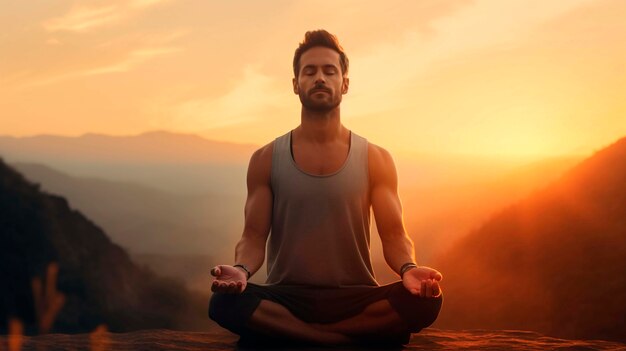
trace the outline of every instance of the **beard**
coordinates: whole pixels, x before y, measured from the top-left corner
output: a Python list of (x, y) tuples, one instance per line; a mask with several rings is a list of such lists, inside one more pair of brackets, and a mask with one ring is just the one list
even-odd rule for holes
[(318, 89), (323, 87), (316, 86), (307, 92), (301, 92), (298, 94), (303, 107), (309, 110), (317, 112), (327, 112), (336, 108), (341, 104), (342, 98), (341, 94), (337, 95), (333, 94), (328, 90), (328, 97), (324, 99), (317, 99), (312, 97), (312, 95), (317, 93), (311, 93), (312, 90)]

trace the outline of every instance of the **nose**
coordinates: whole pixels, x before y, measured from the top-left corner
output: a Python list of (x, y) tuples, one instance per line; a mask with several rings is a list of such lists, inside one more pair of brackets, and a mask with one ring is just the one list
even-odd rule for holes
[(322, 83), (322, 84), (325, 83), (325, 78), (324, 73), (322, 70), (318, 70), (315, 76), (315, 84)]

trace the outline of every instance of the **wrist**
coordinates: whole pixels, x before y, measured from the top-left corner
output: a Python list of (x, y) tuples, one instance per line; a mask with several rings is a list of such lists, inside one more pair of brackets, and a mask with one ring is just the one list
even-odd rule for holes
[(408, 262), (404, 264), (403, 264), (400, 269), (400, 277), (403, 278), (404, 274), (405, 273), (410, 270), (416, 268), (418, 268), (418, 266), (416, 263), (412, 262)]
[(236, 264), (232, 266), (235, 267), (239, 269), (245, 273), (246, 274), (246, 278), (247, 280), (250, 278), (251, 274), (250, 270), (248, 269), (246, 265), (242, 264)]

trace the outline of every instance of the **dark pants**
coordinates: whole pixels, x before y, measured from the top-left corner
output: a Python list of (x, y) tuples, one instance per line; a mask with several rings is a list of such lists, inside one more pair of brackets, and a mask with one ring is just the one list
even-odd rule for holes
[(332, 323), (357, 315), (370, 304), (385, 298), (410, 328), (401, 339), (401, 343), (408, 343), (411, 331), (415, 333), (432, 324), (438, 316), (442, 302), (442, 297), (428, 298), (413, 295), (403, 286), (401, 280), (384, 286), (360, 287), (326, 288), (299, 286), (273, 285), (268, 286), (249, 283), (242, 294), (213, 293), (209, 305), (209, 317), (223, 327), (243, 337), (256, 334), (247, 327), (247, 322), (260, 303), (264, 299), (283, 305), (302, 321), (310, 323)]

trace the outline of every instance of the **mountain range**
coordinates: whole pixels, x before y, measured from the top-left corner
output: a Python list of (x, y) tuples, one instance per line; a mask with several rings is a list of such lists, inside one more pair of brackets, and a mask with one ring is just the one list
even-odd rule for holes
[[(190, 286), (207, 287), (205, 277), (209, 262), (231, 262), (234, 248), (243, 227), (243, 207), (245, 200), (245, 172), (247, 161), (255, 146), (216, 142), (192, 135), (163, 132), (152, 132), (134, 136), (122, 137), (89, 134), (78, 137), (40, 136), (22, 138), (0, 137), (0, 154), (11, 160), (11, 164), (31, 181), (39, 183), (44, 190), (67, 198), (73, 207), (81, 211), (103, 228), (112, 239), (130, 252), (134, 258), (162, 272), (184, 278)], [(557, 178), (581, 157), (551, 158), (533, 162), (482, 157), (443, 155), (416, 155), (399, 153), (396, 160), (405, 215), (406, 228), (415, 241), (419, 262), (429, 264), (433, 255), (447, 247), (453, 241), (488, 218), (490, 213), (526, 195), (534, 189), (545, 185)], [(389, 282), (398, 278), (384, 263), (375, 224), (372, 228), (372, 248), (374, 264), (379, 282)], [(263, 271), (256, 277), (262, 280)]]
[(626, 218), (626, 137), (586, 159), (553, 184), (498, 212), (476, 230), (456, 242), (451, 249), (439, 255), (434, 264), (444, 273), (445, 304), (437, 326), (453, 328), (524, 329), (570, 338), (626, 340)]
[[(414, 237), (419, 258), (425, 247), (439, 245), (426, 262), (444, 272), (444, 307), (436, 326), (448, 328), (525, 329), (567, 338), (624, 340), (626, 281), (623, 272), (626, 262), (626, 139), (622, 139), (566, 171), (576, 160), (572, 158), (553, 159), (498, 172), (492, 170), (465, 183), (443, 182), (431, 187), (405, 186), (405, 216), (407, 228), (422, 228)], [(238, 234), (231, 235), (242, 222), (234, 208), (243, 204), (243, 198), (228, 191), (220, 192), (172, 192), (141, 183), (67, 174), (46, 166), (22, 163), (15, 164), (45, 190), (71, 197), (70, 202), (59, 196), (45, 193), (5, 164), (0, 162), (0, 229), (3, 234), (0, 252), (1, 281), (13, 284), (2, 289), (2, 313), (25, 320), (32, 331), (36, 323), (31, 279), (44, 276), (48, 263), (57, 262), (59, 266), (59, 290), (69, 297), (59, 319), (58, 330), (83, 330), (104, 322), (114, 330), (180, 325), (180, 313), (194, 299), (180, 282), (162, 278), (134, 262), (127, 251), (113, 243), (98, 226), (80, 213), (85, 210), (108, 230), (113, 229), (118, 239), (124, 241), (144, 264), (160, 268), (169, 275), (185, 272), (196, 281), (204, 279), (210, 261), (229, 263), (214, 254), (230, 256)], [(379, 282), (398, 277), (378, 269), (384, 266), (383, 258), (373, 254)], [(206, 248), (209, 256), (189, 255), (191, 246)], [(93, 312), (85, 317), (79, 312), (88, 305)], [(175, 247), (186, 244), (190, 246), (177, 253)], [(151, 311), (162, 303), (168, 307), (158, 311)], [(198, 233), (184, 231), (198, 225)], [(373, 239), (373, 251), (381, 249)], [(473, 225), (468, 235), (464, 228)], [(230, 232), (223, 236), (219, 230)]]
[(220, 192), (230, 194), (242, 193), (242, 188), (245, 184), (245, 169), (250, 156), (257, 146), (213, 141), (191, 134), (182, 134), (158, 131), (131, 136), (114, 136), (95, 134), (87, 134), (76, 137), (45, 135), (18, 138), (9, 136), (0, 136), (0, 153), (6, 162), (24, 162), (42, 164), (71, 175), (143, 184), (171, 193), (196, 194)]

